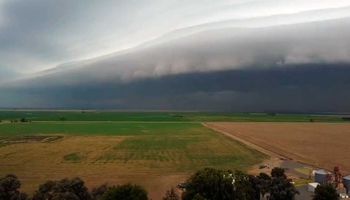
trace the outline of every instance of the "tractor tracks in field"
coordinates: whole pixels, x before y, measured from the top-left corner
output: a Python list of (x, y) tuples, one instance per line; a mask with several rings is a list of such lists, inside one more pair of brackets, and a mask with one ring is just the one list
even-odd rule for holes
[(271, 157), (275, 157), (287, 159), (285, 156), (279, 154), (261, 147), (262, 146), (259, 146), (246, 140), (242, 139), (219, 128), (214, 125), (210, 125), (204, 122), (201, 124), (205, 127), (214, 131), (222, 134), (226, 136), (247, 146), (258, 151)]
[[(255, 174), (259, 174), (260, 172), (269, 173), (269, 170), (273, 168), (274, 167), (280, 167), (288, 169), (288, 174), (295, 177), (303, 177), (305, 178), (306, 176), (296, 171), (297, 168), (305, 168), (309, 169), (314, 168), (319, 168), (318, 166), (290, 157), (287, 155), (274, 151), (265, 148), (248, 141), (228, 132), (224, 130), (223, 130), (219, 127), (215, 126), (215, 124), (211, 124), (205, 123), (203, 121), (202, 125), (207, 128), (212, 130), (225, 136), (231, 139), (239, 142), (247, 146), (248, 147), (260, 152), (270, 157), (262, 162), (262, 163), (256, 165), (251, 168), (250, 172), (254, 173)], [(266, 165), (267, 163), (268, 167), (268, 170), (264, 169), (262, 170), (258, 168), (262, 165)]]

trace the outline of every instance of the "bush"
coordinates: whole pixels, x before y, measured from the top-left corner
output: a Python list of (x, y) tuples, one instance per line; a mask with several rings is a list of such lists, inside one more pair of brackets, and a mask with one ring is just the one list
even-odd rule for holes
[(210, 168), (206, 168), (197, 172), (189, 178), (185, 185), (185, 191), (182, 197), (183, 200), (191, 200), (197, 196), (201, 196), (201, 198), (213, 200), (230, 200), (234, 198), (233, 178), (231, 173), (228, 171), (218, 170)]
[(25, 118), (21, 118), (20, 121), (22, 123), (30, 122), (31, 121)]
[(0, 200), (27, 200), (28, 198), (26, 194), (19, 191), (21, 184), (17, 177), (14, 175), (6, 175), (5, 177), (1, 178), (0, 179)]
[(271, 181), (272, 181), (270, 176), (264, 173), (260, 173), (257, 177), (258, 181), (257, 186), (259, 190), (262, 197), (266, 197), (264, 196), (270, 192), (271, 184), (272, 184)]
[(163, 198), (163, 200), (180, 200), (180, 197), (179, 196), (174, 189), (175, 188), (170, 188), (172, 189), (168, 190)]
[(295, 195), (299, 193), (296, 189), (294, 185), (287, 179), (282, 177), (273, 177), (271, 182), (270, 191), (270, 200), (293, 200), (295, 199)]
[(244, 200), (255, 200), (260, 198), (260, 192), (257, 186), (257, 184), (258, 182), (256, 177), (248, 175), (242, 172), (238, 171), (236, 171), (234, 175), (235, 183), (234, 182), (235, 194), (235, 199)]
[(333, 185), (329, 184), (325, 184), (327, 185), (320, 185), (315, 189), (315, 193), (313, 199), (314, 200), (338, 200), (339, 198), (338, 194), (336, 190)]
[[(257, 176), (248, 175), (239, 171), (234, 172), (207, 168), (194, 173), (185, 183), (179, 185), (184, 191), (182, 194), (182, 200), (255, 200), (268, 195), (270, 200), (294, 200), (295, 196), (298, 192), (293, 184), (287, 178), (282, 168), (274, 168), (271, 172), (271, 176), (262, 173)], [(49, 181), (39, 186), (38, 190), (34, 193), (32, 200), (148, 200), (147, 193), (141, 186), (129, 184), (109, 187), (106, 183), (89, 192), (84, 183), (80, 178), (74, 178), (72, 179), (63, 179), (59, 181)], [(0, 180), (0, 200), (28, 200), (27, 195), (19, 191), (21, 184), (17, 177), (13, 175), (8, 175)], [(316, 187), (314, 200), (338, 200), (338, 195), (335, 188), (331, 185)], [(162, 200), (179, 200), (181, 199), (173, 188), (166, 192)]]
[(96, 188), (92, 189), (91, 194), (92, 199), (95, 200), (101, 200), (104, 194), (110, 189), (112, 188), (107, 185), (108, 184), (104, 184)]
[(192, 200), (208, 200), (206, 199), (199, 194), (197, 193), (193, 198)]
[(140, 186), (136, 185), (126, 184), (127, 185), (122, 185), (110, 188), (107, 192), (105, 192), (101, 199), (104, 200), (148, 200), (147, 193), (145, 189), (144, 189)]
[(62, 199), (67, 200), (90, 200), (91, 198), (87, 188), (85, 186), (83, 181), (79, 178), (74, 178), (72, 179), (63, 179), (59, 181), (48, 181), (45, 183), (39, 186), (39, 188), (35, 193), (33, 197), (33, 200), (58, 200)]
[(276, 178), (287, 178), (287, 176), (285, 174), (285, 170), (282, 168), (276, 167), (272, 169), (271, 173), (271, 177)]

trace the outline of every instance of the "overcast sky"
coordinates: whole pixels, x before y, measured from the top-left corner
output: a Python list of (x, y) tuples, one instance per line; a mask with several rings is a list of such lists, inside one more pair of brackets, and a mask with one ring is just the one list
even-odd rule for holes
[[(97, 1), (75, 0), (0, 0), (0, 85), (1, 96), (0, 107), (32, 107), (49, 106), (68, 107), (73, 105), (72, 101), (92, 106), (103, 107), (103, 102), (122, 102), (117, 95), (99, 98), (99, 103), (93, 105), (71, 95), (71, 88), (85, 88), (87, 83), (95, 83), (100, 88), (107, 87), (102, 83), (113, 80), (115, 85), (125, 84), (151, 78), (160, 78), (165, 81), (167, 76), (179, 76), (190, 73), (214, 73), (227, 70), (272, 70), (294, 66), (319, 65), (328, 68), (336, 64), (338, 70), (340, 63), (345, 69), (350, 61), (350, 0), (216, 0), (111, 0)], [(51, 102), (49, 105), (45, 99), (52, 101), (51, 94), (32, 95), (25, 94), (29, 103), (21, 102), (14, 103), (12, 98), (18, 98), (31, 89), (36, 89), (40, 84), (59, 90), (64, 97), (59, 103)], [(180, 108), (180, 105), (166, 104), (168, 98), (158, 94), (162, 108)], [(191, 95), (207, 91), (201, 88), (178, 95), (195, 101)], [(211, 104), (219, 101), (199, 102), (203, 98), (199, 98), (197, 103), (215, 109)], [(234, 94), (231, 90), (216, 88), (216, 93)], [(249, 102), (261, 110), (269, 108), (259, 103)], [(346, 93), (347, 85), (341, 88), (337, 82), (338, 93)], [(348, 104), (344, 103), (336, 109), (350, 109)], [(231, 103), (227, 101), (219, 108), (232, 107)], [(278, 95), (278, 91), (273, 89), (267, 93)], [(245, 98), (237, 97), (237, 103), (249, 97), (245, 94)], [(105, 107), (114, 107), (114, 103), (107, 103)], [(18, 89), (24, 83), (28, 88)], [(188, 109), (185, 101), (181, 107)], [(151, 101), (145, 107), (152, 108)], [(118, 104), (121, 108), (130, 106)], [(322, 110), (322, 105), (318, 105), (318, 109)], [(132, 90), (128, 88), (130, 95)], [(62, 89), (63, 85), (68, 88)]]
[[(26, 72), (33, 72), (43, 69), (51, 68), (66, 62), (95, 57), (114, 52), (131, 47), (158, 37), (174, 30), (205, 23), (236, 19), (247, 19), (266, 16), (295, 13), (306, 11), (350, 6), (350, 1), (346, 0), (297, 0), (293, 1), (285, 0), (187, 0), (115, 0), (93, 1), (78, 0), (74, 1), (68, 0), (0, 0), (0, 52), (1, 68), (7, 71)], [(350, 11), (346, 14), (350, 16)], [(322, 14), (318, 17), (322, 19)]]

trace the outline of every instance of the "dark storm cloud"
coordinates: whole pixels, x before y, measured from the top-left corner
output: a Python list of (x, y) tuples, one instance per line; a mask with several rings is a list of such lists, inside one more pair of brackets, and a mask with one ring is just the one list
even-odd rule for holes
[(128, 109), (163, 109), (186, 110), (210, 110), (233, 111), (272, 111), (327, 112), (331, 111), (350, 112), (350, 89), (350, 75), (350, 69), (349, 64), (328, 64), (326, 65), (295, 65), (284, 68), (252, 69), (245, 69), (206, 73), (194, 73), (161, 77), (157, 78), (140, 80), (123, 84), (112, 81), (107, 81), (103, 83), (93, 83), (82, 86), (61, 86), (45, 88), (20, 88), (8, 90), (26, 99), (17, 105), (24, 105), (30, 101), (37, 107), (82, 108), (105, 108)]
[(140, 47), (136, 50), (82, 62), (77, 62), (66, 65), (31, 78), (4, 84), (1, 89), (0, 104), (6, 107), (16, 107), (105, 108), (130, 109), (167, 109), (190, 110), (269, 111), (350, 111), (349, 104), (350, 73), (349, 58), (350, 53), (348, 35), (350, 35), (350, 21), (346, 18), (340, 20), (265, 28), (244, 29), (228, 28), (203, 32), (165, 42), (152, 44)]
[(76, 84), (81, 85), (92, 82), (101, 82), (112, 79), (121, 82), (127, 82), (144, 78), (160, 77), (166, 75), (196, 72), (204, 72), (233, 69), (250, 68), (283, 67), (288, 64), (343, 63), (350, 62), (350, 17), (344, 19), (285, 26), (246, 29), (240, 28), (224, 28), (201, 32), (160, 43), (147, 45), (119, 54), (115, 54), (95, 59), (72, 63), (38, 75), (28, 82), (39, 85), (43, 83), (55, 85), (59, 84), (67, 85)]
[[(110, 1), (85, 3), (85, 1), (45, 1), (41, 0), (15, 1), (0, 1), (0, 107), (81, 108), (154, 109), (248, 111), (350, 111), (349, 103), (350, 45), (350, 8), (346, 1), (304, 1), (298, 0), (299, 4), (291, 5), (288, 0), (278, 5), (276, 0), (258, 1), (242, 0), (233, 2), (224, 0), (215, 1), (157, 1)], [(19, 76), (25, 72), (33, 72), (44, 68), (49, 70)], [(118, 51), (126, 47), (130, 49)]]

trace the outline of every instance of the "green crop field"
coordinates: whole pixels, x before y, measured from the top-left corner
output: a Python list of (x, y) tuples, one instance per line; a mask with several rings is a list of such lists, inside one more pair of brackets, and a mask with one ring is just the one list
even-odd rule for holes
[[(0, 125), (0, 136), (6, 142), (6, 138), (17, 137), (20, 139), (24, 136), (49, 135), (78, 136), (105, 136), (120, 137), (124, 140), (119, 144), (114, 146), (112, 151), (105, 155), (101, 156), (98, 160), (118, 161), (141, 160), (177, 160), (173, 156), (179, 156), (190, 163), (178, 166), (179, 169), (187, 169), (211, 166), (226, 167), (231, 167), (243, 169), (260, 160), (263, 156), (253, 150), (247, 148), (243, 145), (228, 139), (204, 127), (198, 123), (172, 123), (168, 122), (162, 123), (151, 123), (139, 122), (135, 123), (129, 122), (122, 122), (120, 123), (110, 122), (33, 122), (31, 123), (9, 123)], [(71, 158), (77, 157), (75, 154), (71, 154)], [(223, 150), (225, 153), (218, 153)]]
[(123, 121), (166, 122), (174, 121), (179, 122), (186, 122), (193, 121), (191, 122), (216, 121), (259, 122), (307, 122), (311, 121), (324, 122), (342, 122), (350, 119), (339, 116), (302, 114), (287, 114), (265, 113), (217, 113), (195, 112), (118, 112), (96, 111), (0, 111), (0, 120), (4, 121), (15, 120), (19, 120), (22, 118), (32, 121)]
[(204, 129), (198, 129), (202, 126), (198, 123), (184, 123), (162, 122), (155, 122), (151, 123), (147, 122), (31, 122), (29, 123), (6, 123), (0, 124), (0, 136), (15, 136), (32, 135), (53, 134), (76, 135), (89, 135), (120, 136), (140, 135), (144, 136), (149, 135), (160, 136), (184, 134), (193, 134)]

